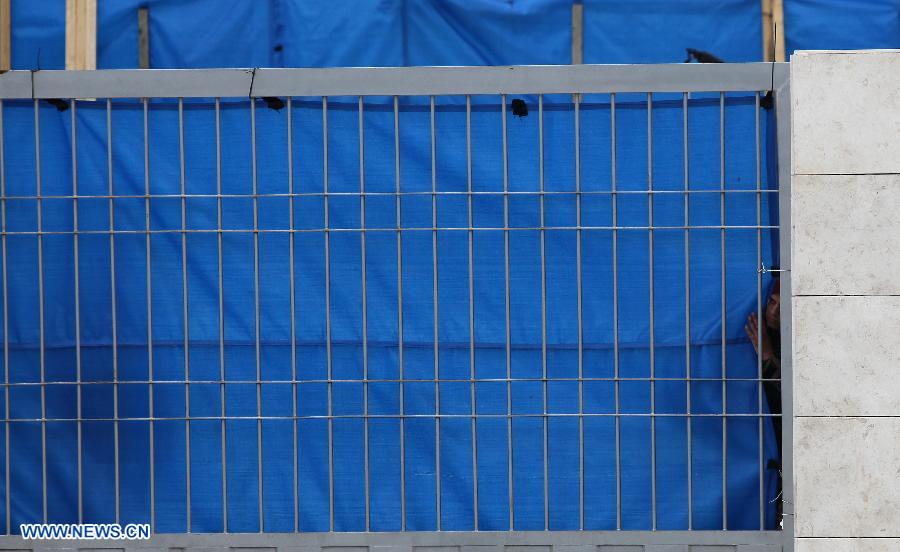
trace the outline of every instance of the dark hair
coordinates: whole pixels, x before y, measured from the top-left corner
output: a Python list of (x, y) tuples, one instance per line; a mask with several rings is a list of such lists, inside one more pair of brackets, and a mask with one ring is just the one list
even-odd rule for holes
[[(781, 329), (780, 320), (777, 328), (770, 328), (766, 320), (762, 321), (764, 329), (768, 332), (775, 356), (780, 359), (781, 355), (781, 341), (780, 337)], [(767, 306), (772, 295), (777, 291), (780, 296), (780, 279), (776, 276), (775, 276), (769, 288), (766, 302)], [(774, 272), (775, 275), (779, 274), (778, 272)]]

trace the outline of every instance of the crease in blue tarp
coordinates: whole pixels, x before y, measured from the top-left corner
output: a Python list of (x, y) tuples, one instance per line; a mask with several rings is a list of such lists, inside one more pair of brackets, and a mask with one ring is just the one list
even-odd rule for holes
[[(117, 377), (118, 383), (121, 521), (150, 520), (150, 422), (148, 329), (153, 335), (153, 447), (157, 532), (223, 531), (221, 370), (225, 376), (225, 413), (225, 434), (228, 531), (259, 531), (254, 258), (252, 197), (222, 198), (223, 228), (222, 240), (224, 357), (219, 354), (220, 324), (217, 232), (187, 234), (188, 355), (185, 363), (178, 114), (175, 102), (152, 100), (149, 112), (149, 193), (150, 213), (150, 236), (152, 326), (148, 328), (143, 118), (140, 102), (113, 100), (113, 193), (113, 216), (115, 235)], [(293, 201), (296, 310), (291, 314), (289, 238), (285, 234), (259, 233), (260, 404), (262, 419), (263, 531), (292, 531), (296, 497), (301, 531), (329, 530), (329, 495), (334, 494), (334, 530), (364, 531), (363, 421), (347, 417), (363, 414), (363, 383), (335, 380), (332, 389), (334, 488), (329, 490), (327, 423), (328, 405), (324, 236), (325, 202), (321, 195), (271, 196), (288, 192), (287, 115), (256, 107), (258, 223), (260, 229), (287, 229)], [(478, 512), (481, 530), (509, 529), (504, 232), (474, 232), (474, 328), (469, 328), (468, 239), (466, 231), (440, 230), (437, 234), (438, 353), (440, 421), (441, 529), (474, 530), (470, 339), (474, 337)], [(725, 351), (728, 378), (757, 378), (757, 363), (742, 326), (757, 303), (756, 229), (726, 231), (726, 345), (722, 347), (719, 98), (691, 99), (689, 135), (690, 189), (689, 204), (690, 224), (715, 228), (690, 231), (691, 428), (693, 528), (722, 529), (722, 418), (723, 396), (721, 377)], [(400, 530), (400, 413), (396, 190), (393, 111), (374, 98), (364, 110), (366, 250), (368, 409), (368, 428), (371, 530)], [(435, 385), (430, 113), (416, 102), (403, 102), (400, 113), (400, 176), (401, 198), (402, 227), (402, 244), (403, 387), (406, 512), (407, 530), (436, 530)], [(540, 199), (511, 195), (508, 204), (509, 236), (510, 366), (512, 414), (512, 435), (513, 527), (543, 530), (543, 416), (540, 232)], [(81, 375), (83, 418), (113, 418), (112, 296), (105, 103), (77, 103)], [(587, 229), (581, 232), (585, 529), (616, 529), (615, 430), (612, 231)], [(573, 230), (546, 230), (548, 413), (548, 480), (550, 530), (579, 529), (578, 327), (575, 258), (577, 235)], [(36, 189), (33, 104), (3, 102), (10, 381), (18, 384), (40, 382), (37, 210)], [(46, 382), (46, 398), (47, 418), (77, 417), (73, 235), (48, 233), (42, 236)], [(685, 322), (684, 193), (654, 195), (653, 225), (676, 228), (654, 231), (654, 377), (686, 378)], [(650, 377), (649, 234), (644, 230), (618, 230), (618, 375), (625, 379)], [(363, 377), (361, 251), (359, 231), (330, 233), (331, 379), (358, 380)], [(687, 382), (658, 378), (655, 391), (658, 529), (687, 529)], [(13, 525), (41, 520), (41, 423), (39, 386), (13, 385), (10, 390), (10, 518)], [(330, 228), (357, 228), (361, 222), (359, 197), (360, 179), (357, 102), (335, 98), (328, 101), (328, 215)], [(581, 225), (612, 227), (610, 99), (586, 94), (580, 110)], [(576, 226), (574, 116), (569, 96), (548, 96), (544, 117), (544, 188), (546, 227)], [(726, 188), (725, 215), (727, 225), (756, 225), (755, 103), (751, 96), (728, 95), (725, 121)], [(42, 231), (69, 232), (73, 229), (71, 113), (40, 104)], [(728, 528), (759, 528), (759, 418), (732, 416), (727, 420)], [(622, 529), (651, 528), (650, 420), (644, 417), (621, 417)], [(100, 522), (115, 520), (112, 421), (83, 421), (84, 520)], [(627, 193), (648, 190), (646, 96), (617, 96), (616, 188)], [(46, 423), (49, 521), (77, 521), (76, 424), (67, 420)], [(184, 101), (185, 189), (188, 194), (216, 194), (215, 114), (209, 102)], [(684, 190), (682, 101), (659, 94), (653, 105), (653, 190)], [(321, 100), (296, 101), (293, 110), (293, 192), (318, 195), (324, 188)], [(224, 101), (221, 112), (222, 194), (252, 193), (250, 109), (246, 101)], [(439, 191), (467, 191), (466, 116), (457, 101), (437, 99), (435, 183)], [(500, 105), (487, 97), (472, 110), (472, 187), (475, 192), (504, 191)], [(508, 113), (509, 191), (539, 192), (537, 109), (524, 119)], [(757, 414), (761, 404), (757, 381), (726, 382), (728, 414)], [(651, 386), (647, 379), (618, 382), (620, 413), (649, 414)], [(467, 194), (436, 197), (437, 227), (468, 228)], [(215, 196), (186, 198), (186, 228), (216, 230), (218, 208)], [(648, 225), (647, 195), (620, 193), (615, 207), (618, 227)], [(473, 226), (503, 228), (503, 194), (474, 194)], [(761, 189), (773, 190), (770, 119), (762, 115)], [(764, 471), (766, 527), (774, 528), (775, 473)], [(186, 527), (187, 451), (184, 412), (196, 418), (190, 424), (191, 528)], [(293, 478), (293, 378), (296, 370), (299, 481)], [(762, 225), (776, 224), (775, 194), (759, 194)], [(767, 267), (778, 261), (772, 230), (761, 231), (762, 258)], [(778, 455), (770, 420), (762, 423), (765, 460)], [(296, 365), (292, 365), (292, 317), (296, 326)], [(190, 377), (188, 410), (183, 380)]]

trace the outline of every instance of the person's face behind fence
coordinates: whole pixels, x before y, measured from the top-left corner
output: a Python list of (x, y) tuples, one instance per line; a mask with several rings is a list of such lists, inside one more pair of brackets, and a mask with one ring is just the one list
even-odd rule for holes
[(765, 318), (767, 327), (773, 330), (780, 330), (780, 283), (777, 279), (774, 284), (766, 306)]

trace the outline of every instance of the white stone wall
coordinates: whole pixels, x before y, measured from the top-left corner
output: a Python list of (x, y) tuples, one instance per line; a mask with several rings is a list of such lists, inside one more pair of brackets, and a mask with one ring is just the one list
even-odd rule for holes
[(900, 552), (900, 51), (862, 51), (858, 52), (797, 52), (791, 59), (792, 153), (791, 223), (792, 227), (791, 273), (793, 357), (795, 548), (796, 552)]

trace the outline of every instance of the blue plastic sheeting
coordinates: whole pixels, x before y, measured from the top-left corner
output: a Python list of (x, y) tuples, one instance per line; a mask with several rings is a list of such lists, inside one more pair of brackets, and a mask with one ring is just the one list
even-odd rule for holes
[[(276, 19), (274, 15), (281, 3), (273, 0), (268, 2), (240, 0), (225, 2), (166, 0), (118, 0), (114, 2), (98, 2), (97, 25), (97, 67), (103, 69), (138, 68), (138, 7), (149, 6), (151, 36), (150, 45), (150, 59), (153, 68), (188, 68), (281, 66), (279, 53), (275, 51)], [(15, 2), (12, 6), (12, 68), (17, 69), (65, 69), (65, 0), (48, 0), (39, 2)]]
[[(224, 358), (220, 354), (217, 232), (187, 234), (186, 267), (182, 266), (180, 197), (150, 198), (151, 229), (175, 231), (150, 235), (151, 302), (147, 302), (143, 112), (138, 101), (113, 102), (113, 217), (116, 233), (114, 291), (110, 252), (105, 102), (78, 102), (77, 142), (82, 418), (82, 460), (85, 521), (114, 521), (113, 368), (117, 370), (122, 523), (149, 521), (152, 431), (156, 532), (223, 531), (220, 372), (223, 368), (226, 415), (226, 439), (228, 531), (259, 531), (257, 475), (262, 468), (264, 531), (293, 531), (295, 497), (299, 497), (299, 530), (328, 531), (330, 489), (336, 531), (364, 531), (361, 242), (359, 231), (329, 232), (331, 378), (333, 425), (333, 489), (329, 484), (325, 252), (323, 195), (271, 196), (288, 192), (287, 115), (256, 104), (258, 204), (249, 196), (222, 199), (223, 227), (223, 242)], [(42, 520), (42, 469), (46, 467), (49, 521), (77, 521), (76, 422), (76, 323), (72, 197), (72, 179), (71, 113), (43, 104), (40, 109), (41, 202), (35, 200), (34, 108), (30, 102), (4, 103), (8, 339), (10, 489), (11, 527)], [(434, 310), (431, 194), (402, 196), (402, 226), (402, 239), (403, 379), (400, 386), (394, 125), (390, 100), (369, 99), (365, 111), (365, 179), (366, 201), (368, 379), (369, 423), (371, 530), (400, 530), (400, 395), (404, 420), (406, 529), (436, 530), (436, 500)], [(474, 313), (479, 529), (509, 529), (508, 446), (512, 446), (513, 526), (520, 529), (544, 529), (540, 249), (539, 226), (539, 195), (510, 195), (509, 200), (509, 360), (506, 351), (504, 234), (496, 230), (474, 231)], [(716, 378), (757, 378), (757, 362), (742, 326), (757, 304), (757, 238), (765, 265), (776, 264), (774, 230), (727, 230), (724, 261), (719, 228), (690, 230), (690, 373), (686, 366), (685, 231), (654, 230), (654, 377), (691, 378), (691, 414), (722, 414), (725, 390), (728, 414), (757, 414), (762, 403), (757, 382)], [(437, 234), (439, 374), (440, 424), (441, 527), (445, 530), (474, 530), (467, 231), (441, 229)], [(614, 342), (612, 231), (582, 230), (585, 529), (616, 529)], [(546, 232), (549, 529), (579, 529), (578, 354), (575, 230)], [(656, 418), (657, 529), (688, 528), (687, 446), (692, 452), (693, 528), (723, 528), (723, 418), (687, 416), (687, 381), (659, 379), (655, 384), (655, 406)], [(622, 414), (650, 413), (650, 269), (647, 230), (618, 230), (618, 372), (619, 398)], [(689, 205), (691, 226), (719, 225), (722, 202), (726, 225), (756, 225), (757, 193), (720, 194), (719, 98), (690, 100), (690, 188)], [(726, 419), (728, 529), (759, 529), (760, 426), (764, 431), (763, 459), (778, 457), (771, 420), (736, 416)], [(359, 228), (360, 212), (359, 191), (357, 100), (332, 98), (328, 110), (328, 192), (328, 227)], [(609, 97), (585, 96), (581, 111), (582, 226), (612, 225), (611, 195), (612, 183)], [(571, 228), (576, 222), (573, 106), (568, 96), (548, 98), (545, 115), (545, 181), (546, 195), (546, 226)], [(622, 529), (651, 528), (651, 449), (649, 416), (621, 417)], [(616, 185), (619, 192), (648, 190), (646, 96), (619, 95), (617, 103)], [(729, 191), (756, 190), (755, 106), (752, 96), (734, 95), (726, 102), (725, 185)], [(209, 101), (184, 102), (185, 187), (188, 194), (216, 194), (215, 119)], [(653, 190), (684, 190), (681, 95), (657, 95), (653, 105)], [(149, 191), (155, 196), (180, 193), (178, 104), (153, 99), (149, 115)], [(296, 194), (323, 192), (323, 121), (320, 98), (295, 100), (293, 114), (293, 175)], [(457, 99), (439, 98), (436, 113), (437, 190), (464, 192), (467, 188), (465, 108)], [(222, 193), (252, 194), (250, 109), (245, 101), (222, 102)], [(472, 117), (473, 190), (503, 191), (501, 115), (497, 98), (474, 101)], [(400, 116), (400, 185), (403, 192), (431, 192), (429, 107), (404, 100)], [(538, 124), (534, 97), (529, 117), (508, 119), (509, 191), (539, 191)], [(259, 233), (259, 288), (254, 283), (253, 207), (261, 229), (287, 229), (290, 200), (295, 210), (295, 236), (296, 313), (289, 310), (289, 237), (283, 233)], [(471, 199), (475, 228), (503, 228), (503, 195), (480, 194)], [(648, 225), (648, 195), (619, 193), (616, 206), (618, 227)], [(683, 226), (685, 194), (653, 195), (653, 224)], [(187, 197), (186, 228), (216, 230), (216, 197)], [(438, 227), (467, 227), (467, 195), (436, 197)], [(41, 361), (37, 209), (42, 211), (44, 357)], [(292, 375), (296, 369), (299, 482), (293, 479)], [(775, 471), (764, 469), (766, 526), (774, 528)], [(41, 404), (39, 381), (42, 364), (47, 382), (46, 422), (47, 464), (41, 461), (41, 423)], [(187, 528), (186, 412), (201, 419), (190, 422), (191, 526)], [(760, 197), (761, 225), (775, 224), (776, 193)], [(726, 346), (721, 343), (722, 263), (726, 270)], [(765, 168), (775, 163), (762, 144), (762, 189), (776, 189)], [(262, 436), (257, 436), (257, 369), (262, 386)], [(184, 321), (182, 276), (187, 271), (188, 320)], [(292, 366), (291, 317), (296, 321), (296, 366)], [(114, 292), (117, 348), (112, 348)], [(515, 416), (507, 432), (507, 399)], [(253, 314), (258, 290), (259, 328)], [(772, 127), (763, 115), (762, 137)]]
[(885, 49), (900, 48), (900, 0), (784, 0), (787, 53), (798, 50), (835, 49)]
[[(427, 0), (412, 2), (382, 0), (378, 2), (323, 4), (312, 2), (286, 2), (285, 65), (290, 67), (367, 66), (493, 65), (516, 64), (567, 64), (571, 57), (571, 2), (556, 0), (532, 0), (525, 2), (498, 2), (490, 0)], [(526, 35), (540, 40), (523, 40)]]
[(406, 65), (501, 65), (518, 64), (529, 65), (566, 64), (571, 62), (571, 1), (551, 0), (530, 0), (526, 2), (499, 2), (495, 0), (430, 0), (423, 2), (407, 2), (405, 7), (407, 52)]
[[(11, 36), (11, 63), (13, 69), (65, 69), (65, 0), (49, 0), (45, 2), (19, 2), (11, 3), (11, 17), (13, 24), (13, 30)], [(98, 51), (101, 46), (98, 38)]]
[(584, 63), (674, 63), (686, 61), (686, 47), (709, 52), (727, 62), (762, 61), (761, 3), (753, 0), (720, 0), (712, 2), (708, 0), (648, 0), (623, 2), (616, 0), (584, 0)]
[[(571, 0), (371, 0), (348, 2), (285, 0), (235, 0), (211, 2), (206, 0), (122, 0), (98, 3), (98, 68), (135, 68), (138, 63), (137, 8), (144, 5), (150, 9), (150, 65), (155, 68), (256, 67), (566, 64), (571, 62)], [(728, 61), (757, 61), (761, 59), (760, 3), (753, 0), (632, 0), (624, 3), (607, 0), (586, 0), (584, 8), (584, 61), (591, 63), (645, 63), (685, 61), (685, 47), (709, 51)], [(63, 69), (65, 61), (65, 0), (50, 0), (43, 2), (16, 2), (13, 6), (12, 64), (15, 69)]]
[[(373, 66), (405, 66), (403, 0), (370, 0), (346, 2), (284, 2), (284, 67)], [(211, 50), (207, 55), (216, 56)]]

